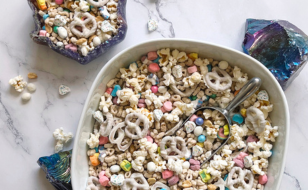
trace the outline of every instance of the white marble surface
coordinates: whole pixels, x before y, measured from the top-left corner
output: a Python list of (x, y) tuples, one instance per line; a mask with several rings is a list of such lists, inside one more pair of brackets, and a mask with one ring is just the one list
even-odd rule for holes
[[(231, 47), (241, 51), (241, 43), (243, 39), (245, 22), (245, 18), (286, 19), (308, 33), (307, 16), (308, 0), (261, 0), (255, 1), (235, 0), (231, 1), (221, 0), (128, 0), (127, 7), (127, 17), (129, 28), (126, 38), (123, 42), (98, 59), (87, 65), (83, 66), (56, 53), (46, 47), (33, 43), (29, 37), (29, 33), (33, 28), (32, 14), (25, 0), (19, 2), (13, 1), (6, 1), (4, 6), (0, 6), (0, 13), (2, 20), (0, 31), (0, 140), (1, 147), (0, 162), (1, 189), (53, 189), (36, 163), (38, 157), (53, 154), (55, 142), (51, 134), (57, 127), (62, 127), (67, 131), (75, 132), (83, 106), (92, 82), (99, 71), (110, 58), (120, 51), (132, 45), (146, 40), (165, 37), (188, 38), (207, 41)], [(308, 189), (308, 182), (305, 178), (308, 165), (306, 161), (308, 154), (308, 129), (305, 121), (308, 110), (308, 67), (306, 67), (292, 84), (285, 92), (289, 103), (291, 119), (290, 141), (285, 171), (280, 189), (284, 190), (295, 189)], [(26, 78), (28, 72), (34, 72), (38, 74), (38, 79), (30, 81), (37, 85), (37, 89), (29, 103), (22, 103), (20, 94), (10, 87), (8, 83), (9, 79), (20, 74)], [(149, 18), (159, 19), (159, 29), (152, 33), (147, 33), (146, 24)], [(60, 97), (58, 93), (59, 84), (65, 84), (72, 88), (72, 92), (66, 96)], [(65, 147), (66, 151), (72, 147), (72, 142)]]

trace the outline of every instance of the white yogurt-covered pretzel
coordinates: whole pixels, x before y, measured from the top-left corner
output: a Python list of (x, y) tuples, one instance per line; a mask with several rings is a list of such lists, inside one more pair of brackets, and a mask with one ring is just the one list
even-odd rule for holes
[(172, 91), (177, 94), (183, 97), (188, 97), (194, 92), (197, 87), (197, 85), (196, 85), (192, 88), (185, 88), (187, 89), (183, 92), (179, 90), (176, 86), (176, 84), (170, 84), (170, 86), (169, 86)]
[(265, 121), (263, 112), (257, 108), (253, 106), (252, 106), (248, 108), (246, 112), (247, 116), (245, 120), (245, 123), (247, 127), (251, 130), (255, 131), (256, 133), (260, 133), (264, 131), (266, 125), (266, 121)]
[[(139, 139), (145, 137), (148, 131), (149, 127), (149, 122), (148, 118), (144, 115), (140, 113), (131, 113), (126, 116), (125, 121), (126, 125), (125, 132), (128, 137), (132, 139)], [(137, 119), (134, 123), (129, 121), (135, 117), (137, 117)], [(143, 124), (143, 130), (141, 130), (140, 125), (141, 121)]]
[(105, 137), (109, 135), (111, 131), (113, 124), (114, 126), (114, 121), (113, 116), (112, 114), (108, 112), (109, 113), (104, 114), (106, 113), (102, 114), (106, 116), (106, 120), (101, 123), (100, 128), (100, 135)]
[(144, 177), (142, 173), (133, 173), (130, 178), (125, 179), (124, 182), (123, 186), (121, 186), (121, 190), (149, 190), (150, 188), (149, 184), (148, 183)]
[(107, 4), (109, 0), (96, 0), (98, 1), (91, 0), (87, 0), (89, 4), (95, 7), (102, 7), (106, 4)]
[[(186, 144), (183, 138), (181, 137), (177, 137), (165, 136), (160, 143), (161, 156), (166, 160), (173, 159), (175, 160), (183, 158), (185, 156), (187, 149)], [(170, 144), (167, 148), (165, 147), (166, 145), (170, 140)], [(181, 150), (177, 148), (177, 144), (181, 146)], [(174, 153), (174, 155), (170, 155), (170, 153)]]
[(170, 188), (166, 185), (160, 182), (156, 182), (151, 188), (151, 190), (158, 190), (163, 189), (170, 190)]
[[(96, 31), (97, 27), (97, 23), (94, 16), (87, 12), (79, 12), (75, 14), (74, 18), (75, 19), (71, 22), (70, 27), (71, 32), (80, 38), (87, 38), (93, 35)], [(90, 29), (85, 26), (89, 23), (91, 22), (93, 25)], [(76, 26), (78, 26), (82, 28), (82, 32), (77, 29)], [(85, 20), (81, 20), (82, 18), (86, 18)]]
[[(251, 190), (253, 185), (254, 177), (250, 170), (246, 170), (246, 169), (243, 170), (239, 167), (234, 167), (230, 172), (227, 179), (226, 186), (231, 190)], [(239, 172), (238, 177), (237, 179), (233, 179), (233, 174), (234, 176), (235, 172)], [(245, 176), (247, 176), (248, 174), (248, 183), (245, 182)], [(233, 186), (236, 184), (240, 184), (241, 186), (237, 188)]]
[[(111, 130), (109, 137), (110, 142), (114, 144), (117, 144), (118, 149), (122, 151), (123, 151), (127, 150), (132, 143), (132, 139), (130, 139), (128, 143), (125, 145), (120, 144), (123, 142), (125, 135), (124, 131), (121, 129), (126, 126), (125, 123), (126, 122), (122, 122), (118, 124)], [(115, 137), (117, 133), (117, 138), (115, 138)]]
[[(212, 70), (212, 72), (207, 73), (205, 77), (204, 76), (204, 81), (207, 86), (216, 91), (222, 91), (226, 90), (231, 87), (232, 83), (232, 79), (229, 74), (225, 71), (218, 68), (219, 67), (214, 67)], [(223, 75), (222, 77), (220, 76), (219, 75), (219, 74)], [(211, 81), (215, 80), (214, 81), (214, 82)]]

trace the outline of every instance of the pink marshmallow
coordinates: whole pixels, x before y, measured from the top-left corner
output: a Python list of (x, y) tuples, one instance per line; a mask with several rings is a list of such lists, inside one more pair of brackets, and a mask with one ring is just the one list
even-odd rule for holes
[(192, 159), (190, 159), (189, 162), (191, 165), (200, 165), (200, 161)]
[(158, 91), (158, 87), (155, 85), (154, 84), (151, 88), (151, 90), (153, 93), (157, 93)]
[(167, 179), (173, 176), (173, 171), (167, 170), (166, 170), (162, 172), (162, 175), (163, 179)]
[(239, 159), (236, 158), (234, 159), (233, 160), (235, 164), (235, 166), (237, 166), (241, 168), (244, 168), (244, 164), (243, 161), (242, 161)]
[(199, 117), (197, 115), (192, 115), (190, 119), (188, 120), (193, 122)]
[(247, 143), (252, 142), (258, 142), (258, 138), (256, 136), (252, 135), (248, 136), (248, 137), (246, 141)]
[(77, 47), (72, 44), (69, 44), (65, 46), (65, 49), (68, 49), (74, 52), (77, 52)]
[(108, 137), (106, 137), (100, 136), (99, 139), (99, 145), (103, 145), (107, 143), (108, 143), (109, 139), (108, 141)]
[(179, 177), (177, 176), (173, 176), (168, 180), (168, 184), (171, 186), (174, 185), (179, 181)]
[(200, 165), (191, 165), (190, 168), (191, 170), (196, 171), (200, 169)]
[(147, 59), (152, 61), (153, 60), (154, 60), (158, 57), (157, 52), (153, 51), (152, 52), (148, 52), (147, 57)]
[(59, 5), (63, 4), (63, 1), (65, 0), (55, 0), (55, 3)]
[(120, 105), (117, 103), (118, 97), (114, 97), (112, 100), (113, 104), (118, 105)]
[(237, 157), (237, 159), (241, 160), (242, 162), (244, 158), (244, 157), (248, 156), (248, 154), (244, 152), (241, 152)]
[(168, 112), (172, 110), (172, 102), (168, 101), (166, 101), (163, 105), (164, 110)]
[(144, 61), (147, 57), (146, 56), (142, 56), (141, 59), (142, 62), (144, 62)]
[(259, 184), (263, 185), (267, 183), (268, 179), (266, 174), (264, 175), (260, 175), (258, 180)]
[(145, 99), (140, 99), (139, 98), (138, 103), (140, 103), (144, 104), (145, 103)]
[(102, 186), (108, 186), (109, 184), (109, 178), (105, 176), (101, 176), (103, 177), (99, 177), (99, 181)]
[(110, 87), (106, 89), (106, 93), (111, 94), (111, 93), (113, 89), (114, 88), (110, 88)]
[(192, 73), (197, 72), (197, 67), (196, 66), (192, 66), (187, 68), (187, 72), (191, 74)]
[(159, 71), (160, 69), (159, 65), (156, 63), (151, 63), (150, 65), (149, 63), (148, 70), (149, 72), (154, 73)]
[(165, 107), (161, 107), (161, 110), (163, 113), (168, 112), (163, 108)]
[(142, 103), (138, 103), (137, 107), (138, 105), (138, 108), (145, 108), (146, 106), (146, 105)]
[(148, 142), (154, 143), (153, 142), (153, 138), (150, 136), (146, 136)]
[(47, 32), (46, 30), (40, 30), (39, 35), (40, 36), (46, 36)]

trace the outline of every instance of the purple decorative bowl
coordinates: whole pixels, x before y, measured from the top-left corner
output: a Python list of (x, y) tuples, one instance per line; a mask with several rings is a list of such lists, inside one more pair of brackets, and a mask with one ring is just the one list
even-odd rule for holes
[(33, 41), (39, 44), (46, 45), (58, 53), (59, 53), (67, 57), (75, 60), (81, 64), (85, 65), (86, 64), (87, 64), (98, 57), (106, 52), (113, 46), (119, 43), (124, 40), (127, 31), (126, 12), (126, 4), (127, 0), (118, 0), (118, 18), (117, 18), (120, 24), (119, 28), (118, 29), (118, 33), (111, 38), (110, 40), (103, 42), (93, 50), (89, 52), (87, 56), (83, 56), (78, 53), (79, 52), (74, 52), (70, 50), (63, 47), (59, 47), (55, 44), (47, 37), (45, 37), (39, 36), (39, 31), (40, 31), (42, 27), (42, 23), (40, 22), (41, 18), (42, 17), (38, 14), (39, 10), (36, 5), (36, 0), (27, 0), (29, 5), (33, 12), (33, 17), (35, 25), (35, 29), (30, 33), (30, 37), (34, 40)]

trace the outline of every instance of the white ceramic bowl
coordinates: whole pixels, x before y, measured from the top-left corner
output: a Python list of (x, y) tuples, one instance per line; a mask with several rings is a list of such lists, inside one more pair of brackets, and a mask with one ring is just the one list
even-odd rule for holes
[(265, 187), (265, 190), (278, 190), (284, 169), (289, 130), (289, 114), (287, 102), (283, 91), (278, 83), (270, 72), (261, 63), (249, 56), (233, 49), (199, 41), (180, 39), (163, 39), (159, 40), (154, 40), (142, 43), (129, 48), (121, 52), (110, 60), (101, 70), (95, 80), (91, 88), (83, 110), (77, 131), (74, 144), (71, 168), (73, 190), (85, 190), (88, 176), (88, 160), (87, 151), (88, 147), (86, 142), (93, 130), (94, 120), (92, 116), (93, 111), (97, 111), (101, 95), (105, 92), (107, 82), (116, 75), (120, 68), (125, 67), (130, 63), (139, 59), (143, 55), (150, 51), (155, 51), (162, 48), (176, 48), (182, 51), (189, 52), (194, 52), (198, 53), (200, 57), (209, 57), (218, 60), (227, 60), (231, 65), (240, 67), (244, 72), (248, 73), (249, 77), (258, 77), (262, 79), (262, 84), (261, 88), (267, 90), (270, 96), (270, 101), (274, 104), (274, 109), (270, 115), (274, 125), (279, 126), (279, 135), (273, 149), (273, 154), (270, 159), (268, 171), (268, 182)]

